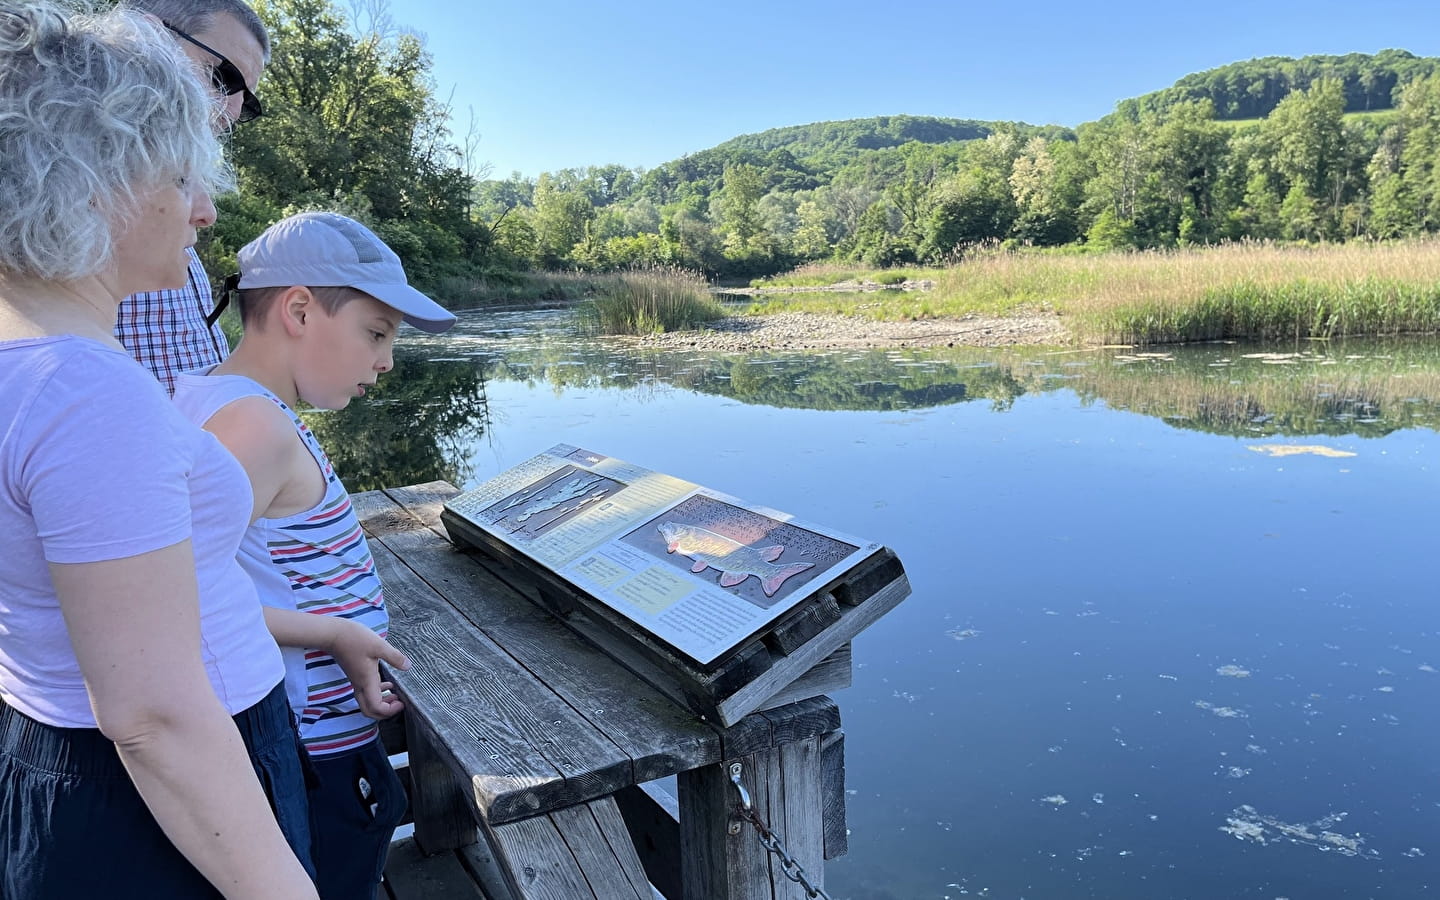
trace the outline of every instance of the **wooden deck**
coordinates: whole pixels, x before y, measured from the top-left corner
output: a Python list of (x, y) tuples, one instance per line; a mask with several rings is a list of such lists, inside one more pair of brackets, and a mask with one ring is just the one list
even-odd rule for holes
[[(526, 594), (535, 587), (498, 562), (455, 549), (440, 526), (440, 510), (455, 488), (439, 483), (358, 494), (353, 498), (385, 584), (392, 622), (390, 639), (412, 659), (411, 671), (391, 673), (407, 704), (402, 730), (389, 730), (387, 748), (408, 753), (414, 835), (393, 844), (385, 886), (391, 900), (478, 898), (489, 900), (738, 900), (803, 898), (761, 848), (749, 824), (741, 828), (727, 766), (738, 761), (756, 810), (774, 826), (812, 878), (823, 879), (824, 860), (845, 853), (843, 736), (837, 706), (825, 696), (794, 697), (849, 683), (849, 646), (821, 666), (813, 684), (778, 692), (773, 707), (747, 716), (728, 729), (702, 720), (589, 644)], [(675, 795), (667, 797), (649, 783), (677, 775)]]

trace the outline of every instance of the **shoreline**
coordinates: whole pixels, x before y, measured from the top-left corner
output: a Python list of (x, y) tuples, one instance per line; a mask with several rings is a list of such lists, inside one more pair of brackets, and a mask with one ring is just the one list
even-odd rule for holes
[(1000, 317), (973, 315), (898, 321), (880, 321), (864, 317), (833, 314), (789, 312), (768, 315), (728, 317), (707, 323), (699, 330), (611, 338), (647, 348), (711, 350), (733, 352), (763, 350), (858, 349), (953, 346), (999, 347), (1025, 345), (1062, 345), (1072, 343), (1072, 338), (1057, 314), (1039, 313)]

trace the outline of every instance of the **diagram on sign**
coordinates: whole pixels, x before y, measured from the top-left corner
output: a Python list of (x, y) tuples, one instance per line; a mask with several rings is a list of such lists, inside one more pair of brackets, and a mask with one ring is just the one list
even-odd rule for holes
[(594, 504), (613, 496), (625, 487), (622, 482), (571, 466), (566, 466), (486, 507), (481, 513), (488, 524), (503, 529), (514, 538), (523, 540), (533, 538), (569, 520)]
[(626, 535), (621, 541), (702, 578), (712, 578), (721, 587), (759, 607), (768, 608), (799, 589), (815, 576), (858, 548), (767, 515), (697, 494), (646, 522)]

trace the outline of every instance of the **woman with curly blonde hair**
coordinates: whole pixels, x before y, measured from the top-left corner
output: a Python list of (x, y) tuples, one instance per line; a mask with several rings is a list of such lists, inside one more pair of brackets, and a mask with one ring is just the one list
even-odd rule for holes
[(212, 125), (219, 106), (160, 23), (133, 11), (84, 12), (40, 0), (0, 0), (0, 360), (0, 639), (0, 897), (197, 897), (312, 898), (304, 786), (282, 683), (284, 668), (250, 581), (235, 560), (252, 504), (246, 472), (212, 437), (180, 418), (155, 380), (111, 336), (117, 305), (128, 293), (183, 284), (196, 229), (215, 219), (209, 192), (224, 181)]

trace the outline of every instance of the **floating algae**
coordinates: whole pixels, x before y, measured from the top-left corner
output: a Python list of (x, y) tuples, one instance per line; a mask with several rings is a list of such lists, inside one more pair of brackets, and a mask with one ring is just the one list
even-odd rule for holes
[(1262, 845), (1284, 842), (1313, 847), (1322, 852), (1335, 852), (1345, 856), (1357, 856), (1369, 859), (1379, 859), (1378, 852), (1365, 847), (1365, 839), (1358, 834), (1348, 835), (1329, 830), (1348, 816), (1347, 812), (1333, 813), (1311, 823), (1287, 823), (1273, 816), (1260, 814), (1253, 806), (1243, 805), (1234, 810), (1220, 830), (1242, 840), (1246, 840)]
[(1248, 714), (1242, 710), (1238, 710), (1227, 706), (1216, 706), (1204, 700), (1197, 700), (1193, 702), (1196, 707), (1207, 710), (1218, 717), (1225, 718), (1248, 718)]

